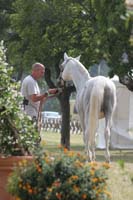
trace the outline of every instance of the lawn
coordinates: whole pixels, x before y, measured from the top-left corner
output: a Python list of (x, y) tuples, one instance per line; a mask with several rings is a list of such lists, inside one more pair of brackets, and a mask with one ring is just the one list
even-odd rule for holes
[[(107, 171), (109, 179), (108, 178), (108, 183), (109, 189), (112, 195), (112, 200), (133, 200), (133, 150), (112, 150), (110, 151), (111, 155), (111, 168)], [(59, 153), (59, 149), (58, 146), (60, 143), (60, 134), (58, 133), (42, 132), (42, 137), (43, 139), (42, 144), (46, 150), (47, 151), (53, 153)], [(71, 149), (72, 151), (76, 151), (81, 153), (84, 154), (84, 146), (83, 144), (82, 135), (71, 135)], [(96, 150), (96, 158), (98, 162), (103, 162), (105, 161), (104, 156), (104, 150)]]

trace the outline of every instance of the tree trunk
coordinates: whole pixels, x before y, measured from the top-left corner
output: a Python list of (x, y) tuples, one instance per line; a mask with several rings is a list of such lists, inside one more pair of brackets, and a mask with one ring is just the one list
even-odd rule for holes
[(69, 100), (70, 94), (68, 94), (65, 90), (60, 100), (62, 113), (62, 118), (61, 133), (61, 145), (66, 148), (69, 149), (70, 149), (70, 107)]
[(57, 84), (57, 86), (52, 82), (51, 77), (51, 72), (50, 70), (46, 68), (45, 79), (49, 87), (52, 88), (57, 87), (61, 87), (63, 90), (61, 94), (59, 94), (58, 99), (60, 103), (62, 115), (61, 133), (61, 138), (60, 142), (62, 146), (68, 149), (70, 149), (70, 105), (69, 100), (71, 93), (75, 91), (75, 88), (73, 84), (68, 86), (64, 85), (63, 89), (62, 86), (60, 82), (60, 80)]

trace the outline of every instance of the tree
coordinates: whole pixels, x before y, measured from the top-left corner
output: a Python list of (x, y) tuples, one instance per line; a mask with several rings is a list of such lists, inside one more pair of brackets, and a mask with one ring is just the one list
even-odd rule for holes
[(14, 0), (0, 0), (0, 31), (1, 29), (0, 34), (0, 41), (3, 40), (5, 41), (8, 40), (10, 32), (10, 21), (9, 17), (12, 12), (13, 14), (12, 2), (13, 4)]
[[(133, 58), (132, 50), (133, 48), (131, 41), (130, 42), (132, 27), (132, 16), (127, 10), (125, 4), (125, 0), (118, 0), (117, 2), (105, 0), (100, 0), (98, 1), (94, 0), (92, 4), (93, 7), (95, 11), (96, 29), (98, 33), (96, 36), (97, 45), (98, 49), (97, 54), (98, 52), (99, 59), (104, 58), (108, 61), (111, 71), (110, 76), (112, 76), (116, 73), (119, 77), (121, 82), (127, 86), (132, 92), (133, 90), (133, 77), (130, 75), (132, 74)], [(124, 59), (122, 58), (125, 53), (128, 57), (128, 61), (124, 61)]]

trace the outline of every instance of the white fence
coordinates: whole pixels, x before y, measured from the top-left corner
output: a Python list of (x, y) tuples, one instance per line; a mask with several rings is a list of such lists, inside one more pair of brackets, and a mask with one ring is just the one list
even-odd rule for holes
[[(56, 132), (60, 132), (61, 130), (61, 120), (59, 119), (44, 119), (42, 122), (42, 130), (47, 131)], [(73, 134), (81, 134), (82, 131), (81, 128), (79, 120), (71, 120), (70, 123), (70, 133)]]

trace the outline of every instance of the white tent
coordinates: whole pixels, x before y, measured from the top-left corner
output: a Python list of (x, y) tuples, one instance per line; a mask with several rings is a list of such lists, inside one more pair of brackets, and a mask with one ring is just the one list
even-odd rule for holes
[[(113, 80), (116, 86), (117, 92), (117, 105), (113, 118), (113, 125), (111, 131), (111, 148), (126, 149), (133, 149), (133, 92), (129, 91), (126, 86), (123, 85), (119, 83), (115, 76), (115, 78), (113, 78)], [(105, 148), (104, 133), (104, 119), (100, 120), (98, 132), (98, 142), (97, 147), (100, 148)]]

